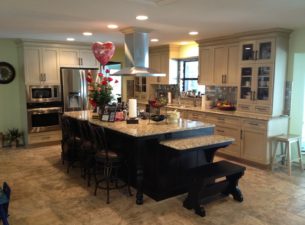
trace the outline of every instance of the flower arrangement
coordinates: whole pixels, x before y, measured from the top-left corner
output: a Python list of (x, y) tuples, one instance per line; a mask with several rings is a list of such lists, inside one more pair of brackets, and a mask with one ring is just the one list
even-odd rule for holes
[(88, 89), (89, 93), (88, 98), (89, 96), (89, 102), (95, 109), (97, 106), (102, 107), (109, 103), (113, 98), (112, 93), (112, 89), (111, 82), (118, 83), (118, 80), (113, 80), (113, 78), (109, 76), (109, 69), (105, 69), (105, 74), (100, 71), (95, 81), (93, 81), (93, 79), (91, 71), (88, 71), (86, 78), (88, 85)]

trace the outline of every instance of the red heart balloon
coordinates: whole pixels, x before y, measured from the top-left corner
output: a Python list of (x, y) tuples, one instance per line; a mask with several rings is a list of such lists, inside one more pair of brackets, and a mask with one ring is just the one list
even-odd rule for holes
[(111, 42), (104, 42), (106, 43), (99, 42), (95, 42), (94, 44), (93, 42), (92, 49), (93, 53), (96, 59), (104, 66), (107, 64), (112, 57), (114, 53), (115, 49), (115, 47), (113, 43)]

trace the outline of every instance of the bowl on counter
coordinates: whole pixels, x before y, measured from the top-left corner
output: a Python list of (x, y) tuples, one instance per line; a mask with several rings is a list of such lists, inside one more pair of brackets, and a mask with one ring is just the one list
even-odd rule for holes
[(165, 119), (165, 115), (151, 115), (150, 118), (152, 121), (159, 122), (164, 120)]

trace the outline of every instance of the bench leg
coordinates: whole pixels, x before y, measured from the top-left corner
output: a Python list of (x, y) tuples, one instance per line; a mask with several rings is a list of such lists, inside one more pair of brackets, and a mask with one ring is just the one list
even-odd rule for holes
[(204, 191), (204, 187), (209, 184), (210, 181), (206, 180), (202, 181), (201, 182), (199, 178), (198, 180), (194, 180), (190, 190), (189, 191), (187, 198), (184, 200), (183, 205), (185, 208), (190, 209), (188, 210), (194, 209), (196, 214), (202, 217), (203, 217), (206, 215), (204, 207), (200, 206), (201, 192)]
[(226, 195), (232, 194), (234, 200), (241, 202), (243, 201), (243, 196), (241, 191), (238, 187), (238, 183), (239, 179), (243, 176), (243, 173), (239, 173), (231, 176), (227, 176), (226, 178), (229, 183), (228, 188), (222, 193)]

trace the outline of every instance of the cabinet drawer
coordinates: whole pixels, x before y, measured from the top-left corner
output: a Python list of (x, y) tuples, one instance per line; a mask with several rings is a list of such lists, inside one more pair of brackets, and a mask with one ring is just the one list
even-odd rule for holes
[(34, 144), (45, 143), (50, 142), (57, 141), (61, 140), (62, 136), (61, 135), (61, 131), (59, 130), (57, 131), (53, 131), (37, 133), (32, 133), (28, 135), (29, 141), (28, 139), (29, 144)]
[(214, 132), (215, 130), (215, 134), (225, 136), (227, 136), (235, 139), (236, 140), (232, 143), (239, 142), (240, 142), (240, 129), (238, 128), (229, 128), (220, 126), (216, 126)]
[(227, 125), (240, 126), (240, 119), (236, 117), (233, 117), (221, 115), (206, 115), (205, 118), (206, 121), (209, 122), (215, 123), (217, 126), (217, 124), (222, 125)]
[(253, 120), (244, 120), (243, 123), (243, 128), (249, 128), (247, 129), (258, 130), (256, 129), (263, 130), (267, 130), (267, 123), (263, 121)]
[(271, 108), (267, 106), (255, 106), (255, 112), (257, 113), (261, 113), (270, 114), (271, 112)]
[(188, 111), (187, 114), (187, 118), (191, 120), (194, 120), (203, 121), (205, 117), (206, 116), (202, 113), (196, 112), (192, 112)]
[(239, 127), (235, 128), (229, 128), (220, 126), (216, 126), (215, 130), (215, 134), (231, 137), (235, 139), (232, 144), (226, 147), (219, 150), (221, 152), (225, 154), (237, 157), (240, 157), (241, 152), (240, 150), (241, 146), (240, 137), (241, 134), (240, 129)]
[(238, 104), (237, 106), (237, 110), (243, 111), (250, 112), (252, 108), (250, 105), (244, 104)]

